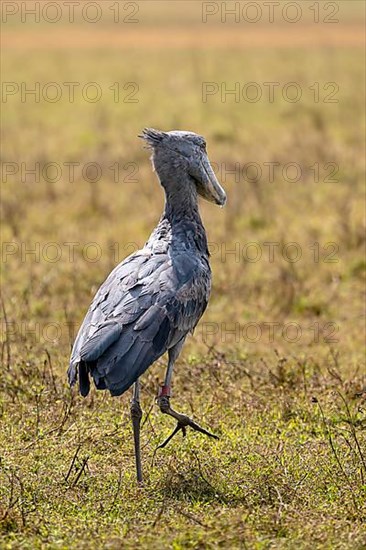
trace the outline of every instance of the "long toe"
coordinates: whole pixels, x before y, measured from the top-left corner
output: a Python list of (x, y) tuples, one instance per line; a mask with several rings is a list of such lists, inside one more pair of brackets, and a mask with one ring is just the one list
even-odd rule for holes
[(203, 434), (215, 439), (218, 440), (219, 438), (218, 436), (208, 431), (200, 426), (187, 416), (180, 414), (181, 418), (178, 422), (176, 427), (173, 431), (164, 442), (157, 447), (158, 449), (164, 448), (173, 438), (181, 430), (184, 438), (186, 435), (188, 425), (189, 426), (196, 431), (198, 431)]

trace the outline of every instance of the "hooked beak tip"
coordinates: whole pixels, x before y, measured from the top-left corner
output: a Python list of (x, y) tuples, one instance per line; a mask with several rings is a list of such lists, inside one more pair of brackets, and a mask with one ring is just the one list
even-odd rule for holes
[(218, 203), (220, 207), (224, 207), (226, 205), (227, 199), (226, 194), (225, 196), (222, 200), (222, 201)]
[(220, 185), (219, 188), (215, 190), (214, 199), (215, 197), (215, 203), (221, 207), (225, 206), (225, 205), (227, 201), (227, 197), (226, 193), (222, 187)]

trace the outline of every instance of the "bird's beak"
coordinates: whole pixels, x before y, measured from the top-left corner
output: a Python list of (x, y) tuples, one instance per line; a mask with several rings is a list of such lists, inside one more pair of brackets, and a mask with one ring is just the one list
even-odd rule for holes
[(211, 202), (213, 202), (221, 206), (224, 206), (226, 202), (226, 194), (224, 190), (218, 181), (214, 172), (211, 165), (207, 155), (203, 155), (200, 165), (200, 179), (198, 187), (198, 192), (202, 197)]

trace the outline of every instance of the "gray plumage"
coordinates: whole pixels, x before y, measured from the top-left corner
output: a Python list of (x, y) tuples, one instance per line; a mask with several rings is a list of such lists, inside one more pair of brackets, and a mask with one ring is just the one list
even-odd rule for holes
[(90, 375), (98, 389), (108, 389), (112, 395), (121, 395), (161, 356), (168, 351), (170, 356), (178, 353), (188, 333), (193, 331), (207, 306), (211, 285), (211, 274), (206, 235), (198, 210), (198, 195), (223, 206), (226, 197), (213, 172), (206, 153), (204, 138), (190, 132), (162, 132), (146, 128), (142, 135), (153, 152), (152, 161), (166, 196), (166, 203), (162, 217), (144, 247), (121, 262), (111, 273), (98, 291), (81, 326), (73, 347), (68, 376), (71, 386), (79, 379), (80, 393), (85, 397), (90, 391)]

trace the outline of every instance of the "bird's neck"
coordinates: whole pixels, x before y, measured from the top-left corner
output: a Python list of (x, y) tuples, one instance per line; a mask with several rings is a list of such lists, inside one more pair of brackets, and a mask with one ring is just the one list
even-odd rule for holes
[(177, 222), (186, 219), (195, 220), (202, 225), (198, 207), (198, 198), (196, 188), (193, 180), (187, 175), (168, 182), (161, 181), (163, 187), (165, 191), (165, 202), (164, 217), (171, 222)]
[(167, 235), (170, 235), (171, 245), (181, 247), (181, 243), (184, 242), (184, 247), (193, 249), (208, 257), (209, 255), (207, 239), (204, 227), (198, 209), (198, 198), (196, 188), (193, 180), (188, 176), (185, 182), (180, 175), (179, 180), (169, 180), (173, 185), (160, 180), (165, 191), (166, 198), (164, 211), (159, 223), (152, 235), (152, 240), (155, 241), (158, 234), (158, 240), (163, 234), (167, 239)]

